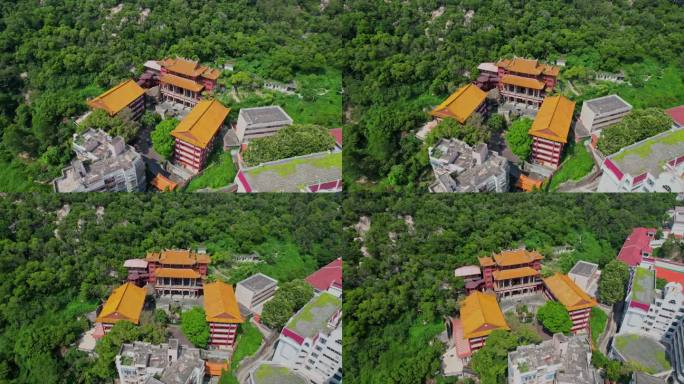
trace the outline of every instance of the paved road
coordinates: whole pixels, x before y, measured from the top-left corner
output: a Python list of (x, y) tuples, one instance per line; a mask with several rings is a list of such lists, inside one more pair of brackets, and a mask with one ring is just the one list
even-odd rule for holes
[(264, 336), (264, 340), (258, 351), (253, 356), (244, 358), (239, 364), (234, 373), (239, 383), (247, 383), (247, 379), (250, 372), (254, 367), (263, 361), (269, 359), (273, 353), (273, 349), (276, 341), (277, 341), (279, 334), (271, 330), (260, 324), (258, 324), (252, 321), (252, 325), (254, 325), (261, 331)]

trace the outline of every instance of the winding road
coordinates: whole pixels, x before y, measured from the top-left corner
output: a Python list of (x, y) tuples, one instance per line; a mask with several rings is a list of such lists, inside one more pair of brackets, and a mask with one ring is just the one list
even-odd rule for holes
[(275, 343), (278, 339), (279, 334), (262, 325), (252, 321), (251, 323), (257, 327), (264, 336), (264, 340), (258, 351), (253, 355), (242, 359), (234, 373), (239, 383), (247, 383), (247, 379), (250, 372), (256, 365), (269, 358), (272, 354)]

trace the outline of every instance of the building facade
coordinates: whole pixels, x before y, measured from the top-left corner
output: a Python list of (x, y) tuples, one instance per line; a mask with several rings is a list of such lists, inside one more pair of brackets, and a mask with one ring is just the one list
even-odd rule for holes
[(544, 291), (545, 295), (548, 299), (557, 301), (564, 305), (573, 323), (571, 330), (575, 334), (588, 331), (590, 314), (592, 308), (597, 305), (596, 300), (585, 292), (566, 275), (558, 273), (544, 279)]
[(210, 256), (206, 254), (202, 254), (187, 250), (166, 250), (159, 252), (151, 252), (147, 254), (146, 259), (148, 266), (148, 283), (153, 284), (156, 295), (165, 296), (197, 297), (201, 295), (203, 290), (203, 282), (207, 275), (208, 267), (210, 263)]
[(541, 165), (556, 169), (559, 165), (562, 152), (564, 147), (568, 140), (568, 136), (572, 122), (575, 103), (571, 101), (563, 96), (554, 96), (545, 98), (536, 116), (529, 133), (533, 140), (531, 158), (532, 163)]
[(542, 255), (535, 251), (529, 251), (525, 249), (504, 251), (491, 257), (482, 257), (478, 259), (482, 272), (483, 286), (482, 288), (486, 290), (493, 290), (498, 298), (506, 297), (539, 291), (542, 287), (542, 282), (540, 275)]
[(510, 329), (498, 304), (496, 296), (486, 293), (475, 291), (466, 297), (460, 308), (460, 316), (459, 323), (455, 323), (451, 330), (457, 350), (464, 351), (463, 355), (468, 356), (480, 349), (485, 345), (487, 337), (495, 330), (499, 329), (504, 330), (510, 330)]
[(590, 135), (599, 135), (602, 130), (618, 123), (627, 115), (631, 112), (632, 106), (616, 94), (606, 96), (585, 101), (582, 106), (581, 112), (578, 121)]
[(111, 117), (118, 115), (124, 111), (128, 111), (132, 120), (138, 120), (145, 110), (145, 91), (134, 80), (127, 80), (110, 89), (106, 92), (93, 99), (86, 102), (93, 110), (100, 109), (105, 111)]
[(233, 348), (236, 342), (238, 326), (244, 321), (240, 311), (234, 291), (232, 286), (220, 281), (212, 283), (208, 283), (204, 285), (204, 307), (206, 315), (206, 319), (209, 325), (210, 333), (209, 345), (216, 348)]
[(679, 384), (684, 384), (684, 319), (680, 319), (674, 326), (668, 342), (666, 345), (668, 354), (673, 370), (672, 376), (675, 382)]
[(127, 270), (127, 281), (135, 284), (140, 287), (144, 286), (148, 280), (148, 274), (147, 261), (143, 259), (129, 259), (124, 262), (124, 266)]
[(267, 107), (244, 108), (240, 110), (236, 125), (236, 134), (240, 143), (245, 143), (252, 139), (274, 135), (279, 130), (294, 123), (291, 117), (279, 106), (265, 106)]
[(598, 286), (601, 274), (601, 272), (598, 268), (598, 264), (591, 263), (584, 261), (578, 261), (573, 267), (568, 274), (569, 278), (586, 293), (593, 297), (596, 297), (598, 292)]
[(497, 63), (498, 71), (498, 88), (501, 96), (506, 103), (524, 104), (525, 106), (538, 109), (548, 93), (552, 92), (555, 87), (560, 68), (558, 67), (540, 63), (536, 59), (516, 58), (510, 59), (506, 59), (502, 60)]
[(200, 65), (198, 62), (181, 58), (167, 59), (159, 62), (160, 66), (160, 74), (159, 79), (160, 89), (163, 101), (176, 103), (189, 107), (193, 107), (200, 101), (203, 92), (211, 93), (214, 90), (221, 73), (219, 70)]
[(260, 315), (263, 309), (263, 304), (274, 296), (277, 288), (277, 280), (271, 278), (261, 273), (257, 273), (237, 283), (235, 291), (238, 303), (252, 312), (258, 315)]

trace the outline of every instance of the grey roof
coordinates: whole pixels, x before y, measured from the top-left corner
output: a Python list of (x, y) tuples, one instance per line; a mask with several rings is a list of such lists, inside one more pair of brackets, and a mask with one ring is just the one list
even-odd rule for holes
[(614, 93), (613, 95), (610, 95), (585, 101), (585, 104), (594, 112), (599, 115), (609, 114), (621, 111), (628, 111), (632, 109), (631, 105)]
[(286, 367), (267, 363), (263, 363), (250, 374), (255, 384), (306, 384), (307, 382), (302, 376), (295, 372), (290, 370)]
[(616, 335), (613, 342), (613, 349), (619, 354), (620, 358), (627, 361), (636, 363), (652, 372), (657, 373), (663, 372), (672, 369), (668, 361), (665, 366), (659, 356), (663, 358), (666, 354), (664, 346), (655, 340), (649, 337), (632, 334)]
[(272, 286), (277, 284), (277, 280), (269, 277), (261, 273), (257, 273), (239, 282), (238, 284), (241, 285), (254, 292), (261, 291)]
[(328, 292), (324, 292), (319, 295), (312, 298), (310, 302), (300, 309), (287, 323), (286, 328), (294, 332), (303, 337), (313, 337), (318, 333), (328, 330), (328, 323), (332, 318), (341, 308), (341, 300)]
[[(253, 192), (305, 192), (307, 187), (316, 184), (341, 180), (342, 174), (342, 167), (341, 154), (337, 152), (322, 152), (264, 163), (254, 167), (244, 168), (240, 170), (249, 184)], [(339, 156), (339, 162), (333, 157)]]
[(241, 109), (239, 114), (244, 117), (248, 124), (274, 124), (278, 123), (287, 124), (291, 124), (292, 120), (288, 114), (279, 106), (265, 106), (267, 107), (245, 108)]
[(644, 372), (636, 371), (633, 375), (633, 384), (666, 384), (666, 380), (665, 380), (661, 378), (655, 377), (645, 373)]
[(652, 303), (655, 297), (655, 272), (646, 268), (640, 267), (636, 267), (634, 272), (631, 291), (632, 299), (637, 302), (649, 305)]
[(667, 131), (640, 142), (634, 144), (624, 148), (607, 158), (617, 166), (622, 172), (635, 177), (647, 172), (657, 177), (663, 170), (663, 164), (668, 161), (672, 160), (684, 155), (684, 133), (681, 128)]
[(237, 135), (233, 129), (228, 129), (226, 133), (223, 137), (223, 142), (224, 148), (229, 147), (238, 147), (240, 146), (240, 142), (237, 136)]
[[(199, 349), (179, 347), (179, 343), (177, 339), (169, 339), (169, 343), (158, 345), (145, 342), (134, 342), (131, 344), (123, 344), (118, 355), (128, 357), (132, 359), (133, 365), (138, 366), (162, 369), (162, 373), (158, 381), (164, 384), (184, 384), (196, 368), (203, 369), (204, 362), (201, 358)], [(174, 350), (178, 351), (178, 358), (173, 361), (169, 361), (168, 354), (169, 350)], [(158, 382), (147, 380), (146, 384), (155, 384)]]
[(582, 276), (586, 277), (590, 277), (596, 272), (598, 268), (598, 264), (591, 263), (584, 261), (578, 261), (573, 267), (568, 274), (573, 274)]

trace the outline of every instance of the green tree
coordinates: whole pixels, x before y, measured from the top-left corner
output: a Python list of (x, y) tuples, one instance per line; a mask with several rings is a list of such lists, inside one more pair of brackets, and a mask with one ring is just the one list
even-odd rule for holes
[(254, 83), (254, 79), (252, 77), (248, 72), (241, 71), (235, 73), (230, 76), (229, 81), (233, 88), (236, 94), (239, 98), (239, 87), (246, 87), (250, 86)]
[(127, 142), (132, 141), (137, 135), (141, 125), (133, 119), (130, 110), (125, 109), (113, 117), (111, 117), (103, 110), (97, 109), (88, 116), (81, 125), (85, 129), (91, 128), (96, 129), (101, 129), (113, 137), (120, 136)]
[(261, 318), (264, 324), (273, 329), (281, 329), (287, 322), (294, 312), (294, 304), (286, 298), (280, 295), (276, 295), (273, 299), (265, 303), (263, 307)]
[(169, 119), (166, 119), (159, 123), (151, 134), (151, 140), (155, 151), (162, 156), (169, 159), (173, 153), (175, 143), (175, 139), (170, 133), (175, 129), (179, 122), (176, 118)]
[(536, 315), (539, 322), (551, 333), (562, 333), (566, 334), (570, 332), (573, 324), (568, 312), (563, 304), (555, 301), (548, 301), (539, 308)]
[(635, 109), (619, 123), (606, 130), (601, 135), (597, 143), (597, 148), (605, 155), (609, 155), (618, 152), (620, 149), (670, 129), (672, 125), (672, 120), (663, 110), (656, 108), (649, 108), (645, 109)]
[(284, 297), (284, 298), (292, 303), (294, 312), (296, 312), (312, 299), (314, 295), (314, 288), (304, 280), (297, 279), (282, 284), (279, 288), (277, 294)]
[(525, 161), (529, 158), (531, 151), (532, 140), (528, 132), (531, 127), (533, 121), (530, 119), (525, 117), (516, 120), (512, 123), (505, 137), (508, 145), (510, 149), (521, 161)]
[(440, 138), (454, 138), (463, 141), (472, 146), (481, 143), (487, 142), (491, 136), (486, 126), (484, 128), (481, 122), (482, 118), (479, 114), (474, 114), (465, 124), (461, 124), (457, 121), (453, 119), (443, 119), (428, 135), (425, 142), (429, 145), (433, 145), (438, 142)]
[(201, 307), (196, 307), (190, 310), (184, 311), (181, 315), (181, 329), (183, 333), (194, 346), (201, 348), (206, 348), (210, 335), (210, 329), (206, 319), (205, 311)]
[(607, 264), (602, 272), (599, 283), (599, 289), (598, 296), (600, 301), (605, 304), (612, 305), (617, 302), (624, 300), (625, 296), (626, 287), (629, 277), (629, 269), (627, 265), (618, 260), (613, 260)]
[(328, 133), (328, 129), (319, 126), (311, 125), (293, 125), (279, 130), (275, 135), (251, 140), (247, 150), (243, 155), (244, 160), (251, 165), (256, 165), (265, 162), (329, 150), (335, 147), (335, 139)]
[(518, 341), (515, 335), (509, 332), (502, 330), (495, 330), (488, 336), (487, 341), (484, 347), (473, 354), (471, 364), (474, 371), (477, 372), (482, 384), (501, 384), (505, 382), (506, 377), (508, 352), (513, 350), (518, 346)]

